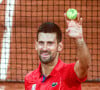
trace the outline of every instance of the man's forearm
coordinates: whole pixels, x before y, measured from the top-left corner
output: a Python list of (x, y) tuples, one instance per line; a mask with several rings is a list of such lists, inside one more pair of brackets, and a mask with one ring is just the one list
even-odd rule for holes
[(77, 50), (77, 54), (81, 68), (86, 69), (90, 66), (91, 60), (91, 56), (89, 52), (89, 50), (83, 38), (82, 39), (78, 39), (76, 40)]

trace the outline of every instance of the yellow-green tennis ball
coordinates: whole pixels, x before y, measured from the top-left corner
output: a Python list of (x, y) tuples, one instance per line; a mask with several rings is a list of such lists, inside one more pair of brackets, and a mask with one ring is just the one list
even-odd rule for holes
[(75, 9), (68, 9), (67, 13), (65, 14), (67, 14), (67, 18), (70, 19), (76, 19), (77, 15), (77, 10)]

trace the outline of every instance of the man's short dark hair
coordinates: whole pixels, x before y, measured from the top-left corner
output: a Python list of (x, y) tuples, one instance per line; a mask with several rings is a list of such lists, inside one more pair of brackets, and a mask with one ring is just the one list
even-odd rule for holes
[(57, 37), (57, 41), (60, 42), (62, 41), (62, 33), (60, 27), (56, 24), (50, 22), (46, 22), (46, 23), (41, 24), (38, 30), (37, 35), (37, 41), (38, 39), (38, 35), (40, 32), (47, 33), (56, 33)]

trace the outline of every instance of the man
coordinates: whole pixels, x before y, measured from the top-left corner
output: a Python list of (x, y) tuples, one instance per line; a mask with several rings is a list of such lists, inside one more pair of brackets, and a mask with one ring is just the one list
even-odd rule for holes
[(83, 38), (82, 27), (82, 17), (81, 19), (78, 15), (78, 20), (76, 21), (72, 21), (74, 20), (68, 21), (66, 18), (66, 22), (68, 26), (68, 28), (66, 31), (70, 37), (75, 39), (75, 42), (77, 47), (77, 51), (78, 59), (76, 63), (66, 64), (64, 62), (63, 63), (59, 57), (59, 53), (62, 49), (63, 47), (62, 40), (62, 36), (60, 28), (55, 24), (50, 22), (44, 23), (40, 26), (38, 31), (37, 34), (37, 40), (35, 46), (36, 49), (38, 53), (40, 60), (41, 63), (40, 63), (38, 68), (34, 71), (26, 75), (25, 80), (25, 90), (81, 90), (81, 82), (85, 81), (87, 76), (88, 70), (91, 60), (90, 54), (88, 49)]

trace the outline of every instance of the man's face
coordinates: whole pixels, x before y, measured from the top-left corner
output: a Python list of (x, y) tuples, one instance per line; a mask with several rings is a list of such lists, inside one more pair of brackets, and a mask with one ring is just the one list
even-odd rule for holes
[(36, 46), (40, 60), (42, 63), (47, 64), (51, 62), (56, 58), (58, 50), (58, 46), (59, 46), (57, 42), (57, 38), (56, 33), (39, 33), (38, 38), (37, 44), (36, 45), (38, 46)]

